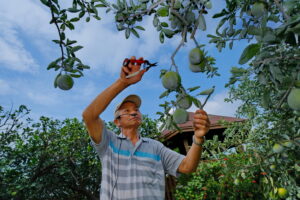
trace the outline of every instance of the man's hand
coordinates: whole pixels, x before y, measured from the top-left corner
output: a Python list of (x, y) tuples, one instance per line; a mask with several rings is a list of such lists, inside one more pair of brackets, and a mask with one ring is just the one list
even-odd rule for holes
[[(132, 64), (130, 61), (128, 65), (129, 66), (123, 66), (121, 71), (120, 78), (122, 82), (128, 85), (130, 85), (136, 83), (140, 81), (143, 75), (146, 71), (147, 70), (142, 70), (136, 75), (129, 78), (127, 78), (125, 77), (136, 72), (140, 70), (141, 66), (140, 64)], [(131, 60), (135, 60), (135, 57), (133, 56), (129, 59)], [(142, 57), (137, 60), (143, 60), (143, 58)]]
[(210, 122), (207, 113), (203, 110), (197, 110), (194, 115), (194, 119), (193, 123), (194, 129), (195, 139), (200, 142), (200, 141), (204, 140), (201, 138), (206, 135), (210, 128)]

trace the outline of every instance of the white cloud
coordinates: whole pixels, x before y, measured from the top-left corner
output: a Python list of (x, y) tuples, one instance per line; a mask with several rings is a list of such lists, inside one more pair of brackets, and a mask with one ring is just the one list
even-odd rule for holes
[(13, 89), (9, 84), (7, 81), (3, 80), (0, 79), (0, 95), (8, 95), (13, 93)]
[(19, 71), (24, 72), (34, 72), (37, 70), (38, 66), (32, 56), (24, 47), (22, 43), (18, 38), (18, 34), (10, 25), (6, 23), (0, 22), (0, 47), (1, 51), (0, 58), (0, 63), (2, 67), (5, 67), (11, 70)]
[(116, 74), (114, 73), (119, 73), (122, 62), (125, 58), (132, 56), (140, 57), (144, 57), (144, 59), (152, 59), (159, 49), (161, 45), (158, 39), (158, 34), (152, 26), (152, 17), (144, 19), (143, 26), (147, 31), (139, 31), (140, 37), (139, 39), (132, 34), (129, 39), (125, 39), (124, 31), (120, 32), (117, 31), (114, 25), (114, 17), (110, 14), (99, 14), (103, 17), (101, 21), (92, 21), (89, 23), (80, 24), (78, 31), (70, 33), (70, 37), (78, 41), (79, 44), (85, 47), (77, 54), (82, 57), (82, 61), (92, 66), (92, 70), (96, 70)]
[(27, 97), (36, 103), (41, 105), (45, 105), (52, 106), (58, 104), (60, 102), (59, 99), (62, 99), (58, 97), (57, 93), (48, 93), (50, 92), (45, 93), (41, 93), (30, 91), (26, 93)]
[[(241, 103), (240, 101), (237, 101), (233, 103), (224, 102), (224, 99), (228, 97), (228, 92), (224, 90), (225, 91), (219, 92), (221, 93), (216, 94), (210, 98), (204, 108), (204, 109), (208, 114), (212, 114), (226, 116), (235, 116), (235, 113), (237, 109)], [(193, 107), (189, 109), (189, 111), (193, 112), (197, 109), (196, 108), (194, 105)], [(205, 99), (201, 99), (202, 104), (204, 100)]]
[(28, 0), (25, 2), (21, 0), (16, 0), (12, 1), (0, 1), (0, 47), (1, 51), (0, 58), (1, 67), (5, 67), (10, 70), (22, 72), (36, 72), (39, 67), (36, 60), (37, 56), (32, 54), (27, 46), (38, 47), (38, 52), (44, 55), (49, 55), (50, 49), (49, 45), (51, 41), (49, 40), (55, 37), (54, 26), (49, 24), (50, 18), (51, 20), (50, 12), (47, 8), (43, 8), (43, 4), (39, 1)]
[(27, 34), (34, 36), (33, 40), (42, 37), (42, 38), (46, 35), (52, 37), (54, 30), (51, 29), (52, 25), (48, 25), (51, 18), (50, 14), (50, 10), (39, 1), (30, 0), (26, 0), (26, 2), (22, 0), (14, 0), (12, 1), (0, 1), (0, 20), (5, 21), (11, 24), (16, 28), (19, 28)]

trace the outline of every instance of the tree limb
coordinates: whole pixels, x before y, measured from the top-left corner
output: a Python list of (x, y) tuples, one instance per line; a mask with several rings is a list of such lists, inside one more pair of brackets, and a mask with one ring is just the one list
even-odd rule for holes
[(286, 14), (286, 11), (285, 13), (282, 5), (279, 1), (280, 0), (274, 0), (274, 1), (276, 5), (279, 9), (283, 15), (284, 18), (287, 22), (290, 18), (290, 16)]

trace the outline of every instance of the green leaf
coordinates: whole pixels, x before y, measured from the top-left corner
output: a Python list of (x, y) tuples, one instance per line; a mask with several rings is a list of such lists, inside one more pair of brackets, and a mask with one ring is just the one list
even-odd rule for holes
[(102, 4), (99, 4), (95, 5), (95, 7), (108, 7), (106, 5)]
[(102, 20), (101, 19), (99, 16), (95, 15), (93, 17), (98, 20)]
[(209, 95), (213, 93), (214, 91), (214, 87), (203, 91), (198, 94), (199, 95)]
[(72, 47), (71, 50), (73, 52), (75, 52), (83, 48), (83, 46), (74, 46), (76, 47)]
[(48, 7), (50, 7), (49, 1), (47, 0), (40, 0), (42, 3)]
[(55, 67), (57, 64), (57, 63), (58, 62), (54, 61), (52, 62), (48, 65), (47, 70), (48, 70)]
[(164, 35), (162, 31), (161, 30), (159, 37), (161, 43), (164, 43)]
[(162, 22), (161, 25), (163, 27), (168, 27), (168, 23), (164, 22)]
[(75, 8), (71, 7), (73, 8), (68, 8), (67, 11), (72, 13), (76, 13), (82, 10)]
[(74, 40), (71, 40), (67, 39), (66, 45), (68, 45), (66, 46), (74, 44), (78, 41)]
[(85, 11), (82, 11), (80, 12), (78, 17), (81, 18), (85, 15)]
[(157, 16), (155, 16), (153, 20), (153, 26), (156, 27), (158, 26), (159, 20)]
[(169, 7), (160, 7), (156, 12), (157, 15), (161, 17), (167, 17), (169, 14)]
[(86, 22), (89, 22), (90, 21), (90, 17), (87, 17), (86, 20)]
[(239, 64), (241, 64), (241, 65), (246, 63), (257, 54), (260, 50), (260, 44), (251, 44), (247, 46), (244, 50), (239, 60)]
[(159, 100), (160, 99), (168, 95), (169, 95), (169, 91), (168, 90), (164, 92), (159, 96)]
[(61, 41), (59, 40), (51, 40), (55, 43), (60, 44)]
[(172, 37), (174, 35), (174, 31), (173, 31), (169, 29), (162, 29), (162, 30), (167, 37)]
[(145, 31), (145, 29), (143, 27), (139, 26), (135, 26), (135, 28), (141, 30)]
[(74, 17), (76, 18), (72, 18), (70, 21), (72, 22), (76, 22), (80, 20), (80, 18)]
[(135, 29), (131, 28), (130, 30), (138, 39), (140, 37), (138, 33)]
[(199, 24), (198, 27), (200, 30), (205, 31), (206, 29), (206, 22), (204, 17), (203, 14), (200, 13), (198, 19)]
[(221, 12), (214, 15), (213, 14), (213, 18), (218, 18), (223, 16), (229, 13), (227, 12), (224, 8)]
[(217, 35), (221, 35), (219, 32), (219, 30), (227, 20), (227, 18), (223, 18), (219, 23), (216, 29), (216, 33)]
[(77, 78), (82, 77), (82, 75), (80, 74), (70, 74), (72, 77)]
[(196, 99), (198, 98), (191, 97), (191, 99), (194, 104), (197, 108), (201, 108), (201, 104), (202, 105), (200, 101), (201, 100)]
[(129, 28), (128, 27), (125, 31), (125, 36), (127, 40), (130, 36), (130, 32), (131, 32)]
[(196, 90), (200, 88), (200, 86), (196, 86), (194, 87), (186, 89), (190, 91), (189, 92), (195, 91)]

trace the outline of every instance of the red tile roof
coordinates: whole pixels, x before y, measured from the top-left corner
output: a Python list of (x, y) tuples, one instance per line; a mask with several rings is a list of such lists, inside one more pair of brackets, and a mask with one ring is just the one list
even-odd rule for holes
[[(218, 122), (221, 120), (224, 120), (228, 122), (240, 122), (245, 120), (246, 119), (235, 118), (233, 117), (216, 115), (208, 114), (208, 115), (211, 125), (210, 129), (215, 129), (226, 128)], [(186, 132), (194, 130), (193, 129), (193, 120), (194, 114), (193, 112), (189, 112), (189, 120), (186, 122), (182, 124), (178, 124), (178, 125), (182, 130), (182, 132)], [(175, 131), (165, 130), (164, 132), (163, 130), (162, 136), (164, 139), (168, 139), (178, 134), (178, 132), (176, 129)]]

